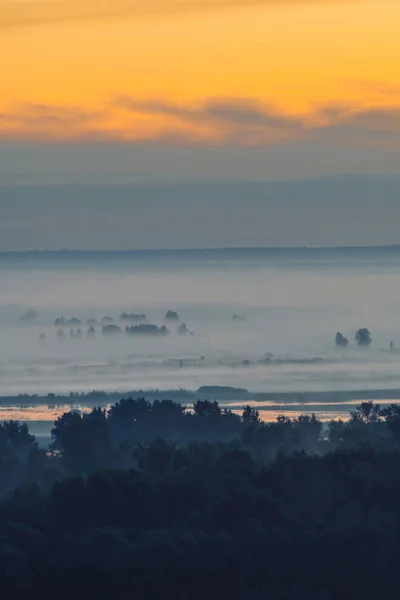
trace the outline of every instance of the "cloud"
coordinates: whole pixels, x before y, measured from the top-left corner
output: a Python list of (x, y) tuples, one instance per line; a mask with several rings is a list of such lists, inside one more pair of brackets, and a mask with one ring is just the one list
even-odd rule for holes
[(350, 109), (347, 114), (343, 114), (340, 118), (319, 129), (315, 135), (315, 139), (327, 142), (336, 147), (371, 148), (379, 148), (389, 150), (397, 154), (400, 150), (400, 106), (372, 108), (360, 110)]
[(139, 100), (127, 97), (123, 97), (116, 100), (117, 105), (135, 114), (150, 115), (158, 117), (164, 117), (171, 125), (175, 124), (181, 133), (193, 133), (205, 134), (209, 142), (220, 143), (236, 143), (241, 144), (274, 143), (301, 136), (305, 131), (302, 121), (298, 118), (280, 113), (276, 108), (266, 105), (255, 99), (216, 98), (210, 99), (203, 103), (188, 105), (181, 104), (162, 99)]
[(201, 108), (180, 104), (164, 99), (157, 98), (144, 100), (123, 96), (116, 99), (116, 104), (133, 112), (141, 114), (166, 115), (182, 119), (189, 119), (200, 118), (202, 114)]
[[(98, 119), (102, 112), (89, 112), (84, 109), (76, 107), (56, 106), (42, 104), (22, 103), (16, 106), (16, 111), (10, 116), (16, 122), (25, 123), (30, 120), (36, 123), (41, 124), (55, 123), (56, 124), (65, 123), (79, 125), (92, 120)], [(5, 118), (10, 118), (7, 114)]]
[(80, 137), (82, 131), (89, 131), (91, 127), (96, 127), (100, 120), (104, 117), (105, 113), (101, 111), (95, 111), (91, 112), (81, 107), (54, 106), (41, 104), (19, 103), (5, 113), (0, 113), (0, 138), (7, 139), (51, 139)]
[(16, 105), (6, 113), (0, 114), (0, 139), (45, 141), (52, 140), (110, 141), (165, 146), (198, 146), (271, 147), (292, 142), (301, 143), (307, 139), (335, 145), (370, 146), (382, 146), (400, 150), (400, 106), (364, 109), (344, 104), (334, 104), (321, 106), (306, 114), (294, 115), (281, 112), (277, 108), (253, 98), (211, 98), (204, 101), (184, 104), (161, 98), (142, 99), (123, 96), (115, 99), (101, 110), (89, 111), (81, 107), (71, 107), (24, 104)]
[(36, 26), (61, 22), (91, 21), (108, 20), (124, 18), (135, 18), (153, 15), (181, 14), (207, 11), (226, 10), (235, 8), (268, 7), (282, 7), (311, 4), (316, 5), (334, 5), (339, 3), (358, 3), (374, 2), (378, 0), (144, 0), (22, 0), (0, 0), (0, 30), (18, 27)]
[(309, 114), (295, 116), (283, 113), (272, 107), (254, 99), (210, 99), (202, 104), (188, 105), (177, 104), (161, 99), (137, 100), (124, 97), (117, 100), (120, 106), (136, 114), (164, 116), (172, 126), (174, 122), (192, 131), (199, 129), (211, 131), (211, 139), (222, 144), (249, 145), (268, 145), (309, 138), (316, 138), (337, 143), (353, 143), (359, 141), (374, 143), (395, 143), (400, 147), (400, 106), (362, 109), (344, 104), (333, 104), (319, 107)]

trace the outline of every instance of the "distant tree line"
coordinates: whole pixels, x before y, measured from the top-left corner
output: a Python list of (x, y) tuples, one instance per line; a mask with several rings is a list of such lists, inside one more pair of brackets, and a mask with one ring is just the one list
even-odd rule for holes
[(143, 398), (125, 398), (106, 409), (97, 407), (86, 413), (75, 409), (65, 413), (55, 421), (51, 432), (52, 442), (47, 450), (41, 449), (26, 425), (15, 421), (0, 422), (0, 494), (28, 481), (32, 475), (32, 465), (43, 467), (45, 473), (86, 475), (98, 469), (135, 466), (135, 454), (139, 446), (161, 440), (180, 448), (195, 443), (235, 443), (263, 463), (269, 462), (282, 453), (286, 455), (303, 450), (312, 455), (320, 455), (339, 449), (347, 450), (368, 445), (380, 451), (390, 451), (400, 449), (400, 404), (385, 406), (369, 401), (363, 402), (351, 412), (347, 421), (339, 419), (329, 421), (325, 426), (315, 415), (304, 415), (294, 418), (283, 415), (278, 416), (275, 422), (262, 422), (258, 410), (250, 406), (245, 406), (240, 414), (223, 407), (216, 401), (200, 400), (194, 402), (191, 411), (177, 401), (165, 400), (151, 402)]
[[(143, 313), (122, 313), (118, 319), (125, 323), (134, 323), (136, 324), (126, 325), (124, 329), (115, 323), (115, 319), (111, 317), (107, 316), (102, 319), (100, 323), (94, 318), (88, 319), (86, 323), (87, 327), (86, 336), (89, 339), (93, 339), (96, 335), (96, 327), (101, 326), (101, 334), (108, 337), (121, 335), (124, 331), (128, 336), (143, 336), (160, 337), (169, 335), (170, 331), (165, 325), (159, 326), (147, 323), (147, 316)], [(63, 340), (67, 339), (67, 335), (62, 328), (70, 327), (69, 336), (72, 340), (73, 338), (81, 339), (85, 336), (82, 328), (83, 324), (81, 320), (76, 317), (69, 318), (61, 317), (57, 317), (54, 322), (54, 326), (58, 327), (57, 334), (58, 339)], [(185, 323), (181, 323), (177, 329), (178, 335), (195, 335), (187, 327)], [(163, 320), (172, 322), (180, 320), (177, 312), (169, 310)], [(44, 341), (48, 338), (43, 332), (39, 336), (40, 341)], [(77, 327), (76, 331), (73, 327)]]

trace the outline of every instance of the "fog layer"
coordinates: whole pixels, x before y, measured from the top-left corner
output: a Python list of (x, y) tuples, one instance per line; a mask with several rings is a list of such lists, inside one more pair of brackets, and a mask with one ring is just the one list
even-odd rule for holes
[[(400, 250), (396, 248), (383, 249), (259, 251), (250, 250), (167, 253), (72, 253), (2, 254), (0, 268), (0, 369), (1, 395), (98, 390), (123, 391), (135, 389), (196, 389), (203, 385), (231, 385), (257, 391), (296, 391), (390, 388), (400, 387), (396, 342), (400, 346), (400, 301), (397, 295), (400, 270)], [(169, 335), (126, 335), (125, 327), (137, 324), (119, 319), (123, 312), (129, 316), (145, 316), (147, 324), (168, 328)], [(353, 335), (361, 327), (369, 327), (373, 340), (370, 349), (359, 349)], [(120, 335), (103, 335), (104, 317), (121, 329)], [(335, 348), (335, 335), (339, 330), (351, 341), (348, 348)], [(168, 310), (178, 313), (178, 319), (164, 320)], [(55, 320), (62, 317), (66, 325), (54, 326)], [(94, 324), (95, 332), (88, 336), (89, 324)], [(394, 345), (393, 352), (388, 351), (391, 340)]]

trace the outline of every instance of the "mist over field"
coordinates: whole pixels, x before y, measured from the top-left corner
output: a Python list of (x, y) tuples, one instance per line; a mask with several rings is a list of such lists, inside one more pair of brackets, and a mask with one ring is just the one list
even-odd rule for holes
[[(221, 250), (211, 251), (105, 253), (3, 253), (0, 262), (0, 395), (86, 392), (94, 389), (121, 392), (138, 389), (196, 389), (204, 385), (240, 386), (255, 392), (353, 390), (400, 387), (396, 342), (400, 345), (400, 299), (398, 295), (398, 279), (400, 272), (400, 248), (360, 249)], [(146, 323), (168, 328), (170, 335), (126, 335), (124, 327), (137, 324), (119, 320), (122, 313), (146, 314)], [(360, 326), (371, 330), (373, 340), (370, 349), (358, 348), (353, 338)], [(110, 317), (123, 333), (110, 336), (102, 335), (103, 317)], [(348, 348), (335, 348), (334, 337), (339, 330), (350, 340)], [(55, 318), (79, 319), (82, 324), (54, 326)], [(164, 319), (168, 309), (177, 312), (180, 319), (169, 322)], [(87, 337), (88, 319), (96, 319), (92, 338)], [(186, 323), (184, 334), (178, 335), (178, 326)], [(59, 329), (63, 329), (65, 340), (56, 336)], [(388, 352), (391, 340), (395, 351)]]

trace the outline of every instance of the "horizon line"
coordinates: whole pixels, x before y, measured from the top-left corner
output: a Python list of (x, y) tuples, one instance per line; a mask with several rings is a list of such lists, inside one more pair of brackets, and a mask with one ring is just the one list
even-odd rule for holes
[(400, 249), (400, 242), (391, 244), (353, 245), (309, 246), (305, 245), (301, 246), (287, 246), (283, 245), (275, 246), (232, 246), (210, 247), (172, 248), (148, 248), (142, 249), (138, 248), (122, 249), (115, 248), (105, 249), (82, 249), (76, 248), (70, 249), (66, 248), (60, 249), (45, 249), (35, 248), (26, 250), (16, 249), (8, 249), (0, 250), (0, 255), (9, 254), (13, 255), (20, 254), (120, 254), (143, 253), (176, 253), (197, 252), (201, 253), (220, 252), (230, 252), (241, 251), (245, 252), (258, 251), (312, 251), (359, 250), (389, 250)]

